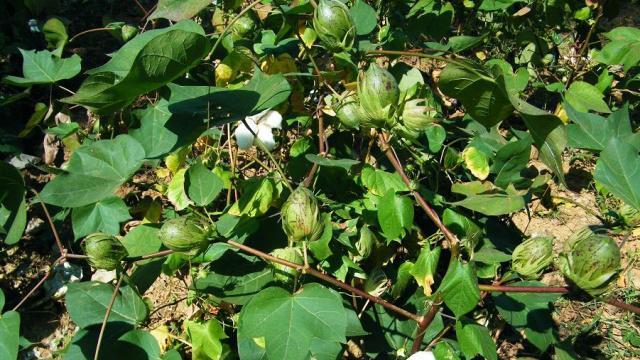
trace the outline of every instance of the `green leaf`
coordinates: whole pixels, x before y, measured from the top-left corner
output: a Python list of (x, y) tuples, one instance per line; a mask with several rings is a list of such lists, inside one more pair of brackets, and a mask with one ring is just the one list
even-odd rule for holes
[(529, 137), (523, 139), (508, 143), (500, 148), (493, 159), (492, 172), (496, 174), (494, 182), (496, 186), (506, 189), (510, 184), (514, 184), (522, 180), (521, 171), (527, 167), (531, 151), (531, 141)]
[[(502, 317), (518, 332), (523, 331), (527, 339), (542, 352), (545, 352), (549, 346), (555, 343), (556, 339), (554, 332), (554, 321), (552, 317), (552, 309), (550, 305), (561, 296), (558, 294), (515, 293), (493, 293), (492, 295), (498, 311)], [(515, 286), (545, 286), (543, 283), (537, 282), (526, 281), (512, 284)]]
[(205, 126), (202, 122), (182, 116), (174, 115), (168, 110), (169, 102), (164, 99), (160, 99), (159, 101), (143, 110), (137, 110), (133, 113), (140, 117), (140, 127), (136, 129), (131, 129), (129, 134), (141, 143), (145, 150), (147, 158), (157, 158), (176, 150), (185, 145), (194, 141), (204, 130)]
[(467, 49), (471, 48), (481, 43), (489, 33), (485, 33), (484, 35), (480, 36), (471, 36), (465, 35), (453, 36), (449, 38), (447, 45), (450, 46), (453, 52), (460, 52)]
[(220, 193), (224, 189), (224, 184), (221, 178), (215, 174), (201, 163), (197, 163), (188, 169), (186, 176), (185, 188), (190, 199), (198, 205), (201, 206), (205, 206), (212, 202)]
[(149, 332), (142, 330), (132, 330), (119, 337), (117, 342), (111, 346), (106, 346), (107, 352), (111, 352), (114, 354), (127, 354), (127, 360), (161, 360), (161, 351), (157, 339)]
[(222, 352), (222, 345), (220, 340), (227, 337), (224, 332), (219, 322), (215, 318), (203, 323), (192, 321), (185, 321), (186, 334), (192, 345), (192, 360), (215, 360), (219, 359)]
[(493, 360), (497, 360), (497, 353), (496, 346), (487, 327), (482, 326), (464, 319), (456, 322), (456, 334), (460, 348), (467, 359), (472, 359), (479, 355), (486, 359)]
[(202, 58), (208, 54), (210, 47), (210, 43), (201, 27), (192, 21), (186, 20), (168, 28), (147, 31), (128, 42), (114, 54), (110, 61), (104, 65), (88, 72), (90, 75), (79, 88), (75, 95), (62, 99), (64, 102), (81, 105), (96, 113), (103, 114), (110, 113), (126, 106), (132, 102), (140, 95), (156, 89), (181, 76), (187, 71), (199, 63)]
[(464, 161), (465, 165), (470, 172), (477, 178), (481, 180), (485, 180), (488, 177), (490, 169), (489, 164), (489, 158), (485, 153), (478, 149), (473, 146), (467, 146), (464, 150), (462, 154)]
[(412, 277), (413, 277), (412, 273), (414, 265), (411, 261), (405, 261), (398, 267), (396, 278), (392, 286), (391, 293), (392, 297), (396, 299), (402, 296)]
[(25, 229), (27, 217), (27, 208), (25, 198), (26, 191), (24, 181), (19, 171), (11, 165), (0, 160), (0, 190), (0, 235), (2, 235), (5, 244), (10, 245), (17, 243), (20, 239)]
[(471, 251), (475, 248), (482, 236), (482, 229), (473, 221), (467, 217), (449, 208), (444, 210), (442, 217), (442, 220), (446, 227), (463, 240), (463, 244)]
[(43, 26), (42, 31), (44, 36), (47, 43), (47, 47), (54, 50), (54, 54), (58, 57), (61, 57), (63, 49), (66, 44), (68, 40), (68, 36), (66, 27), (64, 23), (59, 19), (54, 17), (47, 20)]
[(640, 159), (637, 148), (621, 139), (613, 138), (608, 143), (604, 150), (601, 152), (600, 157), (597, 162), (594, 174), (594, 179), (600, 183), (608, 190), (616, 196), (620, 198), (627, 204), (637, 209), (640, 209), (640, 181)]
[(252, 112), (259, 112), (268, 109), (274, 108), (288, 99), (291, 92), (291, 87), (285, 77), (281, 74), (268, 75), (256, 68), (253, 76), (247, 85), (242, 89), (248, 91), (252, 91), (260, 95), (253, 107)]
[(503, 215), (512, 213), (524, 208), (525, 204), (523, 197), (511, 188), (505, 190), (494, 188), (489, 182), (483, 182), (475, 181), (466, 183), (456, 183), (452, 185), (451, 191), (455, 193), (466, 195), (466, 199), (456, 202), (451, 203), (483, 214), (491, 216)]
[[(80, 282), (68, 284), (68, 291), (66, 297), (66, 307), (73, 321), (81, 328), (85, 328), (92, 325), (98, 325), (102, 324), (109, 303), (114, 289), (113, 286), (104, 283), (91, 281), (89, 282)], [(123, 286), (116, 297), (108, 322), (123, 322), (133, 325), (137, 325), (146, 319), (148, 312), (147, 306), (140, 296), (131, 287)]]
[(588, 83), (581, 81), (573, 82), (565, 94), (565, 101), (575, 108), (576, 111), (585, 112), (592, 110), (602, 113), (610, 113), (611, 111), (609, 107), (603, 99), (604, 95), (594, 86)]
[(141, 145), (134, 139), (128, 135), (120, 135), (112, 140), (102, 140), (89, 144), (83, 145), (74, 151), (66, 169), (68, 173), (57, 176), (45, 186), (41, 193), (41, 197), (45, 203), (63, 207), (78, 207), (88, 205), (103, 199), (113, 194), (142, 164), (145, 154)]
[(372, 7), (362, 0), (356, 0), (352, 7), (349, 10), (349, 12), (354, 21), (357, 35), (366, 35), (372, 32), (376, 28), (378, 20), (377, 19), (377, 13)]
[[(318, 284), (306, 284), (293, 295), (283, 289), (274, 287), (263, 290), (244, 306), (240, 314), (238, 329), (238, 340), (247, 339), (264, 338), (264, 342), (267, 356), (272, 359), (307, 359), (310, 354), (310, 348), (314, 338), (332, 343), (344, 343), (346, 339), (345, 335), (347, 324), (346, 315), (340, 296), (334, 291)], [(241, 347), (240, 357), (244, 358)]]
[(477, 278), (472, 265), (461, 263), (459, 259), (454, 259), (450, 264), (448, 269), (437, 291), (442, 294), (444, 301), (448, 308), (452, 310), (456, 317), (458, 318), (474, 309), (480, 299), (480, 292), (478, 288)]
[(485, 69), (468, 62), (455, 62), (447, 65), (441, 74), (438, 85), (442, 92), (446, 95), (460, 100), (473, 119), (479, 122), (488, 128), (497, 124), (512, 114), (514, 109), (503, 87), (498, 83), (494, 79)]
[(378, 221), (382, 229), (384, 235), (389, 239), (398, 239), (406, 230), (410, 229), (413, 224), (414, 213), (413, 202), (409, 197), (405, 196), (397, 195), (393, 189), (390, 189), (380, 200), (378, 204)]
[(478, 10), (491, 11), (505, 10), (513, 5), (520, 2), (523, 2), (523, 0), (483, 0)]
[(18, 312), (12, 311), (4, 312), (0, 317), (0, 359), (17, 359), (19, 347), (20, 331), (20, 316)]
[(393, 190), (397, 192), (405, 191), (409, 191), (409, 189), (403, 181), (401, 177), (398, 173), (392, 173), (377, 169), (376, 169), (368, 165), (361, 170), (361, 179), (364, 186), (373, 194), (379, 196), (385, 195), (389, 190)]
[(4, 307), (5, 303), (5, 297), (4, 293), (1, 288), (0, 291), (0, 314), (2, 314), (2, 311)]
[(194, 288), (204, 292), (209, 293), (231, 304), (244, 305), (263, 289), (274, 282), (272, 269), (262, 261), (252, 257), (232, 251), (226, 251), (222, 256), (211, 262), (209, 269), (205, 276), (196, 278)]
[(238, 201), (234, 203), (228, 212), (230, 215), (239, 216), (245, 215), (250, 217), (261, 216), (267, 212), (273, 199), (275, 188), (273, 180), (269, 178), (252, 178), (247, 181), (242, 193)]
[(632, 132), (629, 114), (628, 104), (624, 104), (621, 108), (614, 112), (606, 119), (600, 115), (576, 111), (571, 105), (564, 103), (568, 118), (574, 123), (567, 125), (568, 139), (569, 146), (598, 151), (604, 150), (608, 142), (615, 137), (635, 145), (640, 144), (638, 135)]
[(596, 55), (594, 60), (609, 65), (613, 65), (620, 64), (624, 66), (624, 71), (627, 71), (640, 62), (640, 29), (632, 27), (617, 27), (604, 35), (611, 41)]
[(268, 75), (256, 68), (253, 77), (247, 85), (237, 89), (218, 88), (209, 86), (181, 86), (169, 83), (171, 94), (169, 101), (169, 111), (175, 115), (204, 118), (210, 117), (211, 109), (219, 108), (223, 111), (232, 114), (232, 117), (227, 117), (217, 120), (215, 124), (222, 124), (232, 121), (237, 121), (242, 117), (275, 107), (287, 100), (291, 92), (291, 87), (285, 77), (281, 74)]
[(19, 133), (19, 137), (25, 137), (31, 133), (31, 131), (43, 121), (47, 115), (49, 111), (50, 107), (43, 103), (39, 102), (34, 105), (34, 111), (27, 122), (24, 129)]
[(150, 254), (159, 251), (162, 247), (162, 242), (158, 236), (159, 228), (159, 224), (141, 224), (132, 229), (120, 240), (127, 250), (129, 257), (135, 257)]
[(172, 179), (167, 188), (166, 194), (169, 201), (170, 201), (177, 211), (180, 211), (186, 208), (193, 203), (189, 199), (185, 190), (185, 183), (186, 173), (187, 169), (180, 169), (174, 174)]
[(314, 154), (306, 154), (305, 157), (310, 162), (317, 164), (321, 166), (332, 167), (339, 167), (349, 171), (351, 167), (360, 163), (358, 160), (348, 159), (332, 159)]
[(522, 118), (532, 137), (535, 145), (539, 151), (539, 158), (558, 178), (562, 184), (565, 184), (564, 171), (562, 165), (562, 153), (566, 147), (567, 139), (567, 133), (565, 125), (556, 115), (549, 113), (530, 104), (518, 97), (517, 81), (516, 77), (505, 74), (498, 79), (503, 83), (512, 104)]
[(156, 10), (148, 17), (151, 19), (164, 18), (176, 22), (194, 17), (196, 15), (204, 8), (211, 4), (211, 1), (207, 0), (159, 0)]
[(446, 133), (445, 128), (438, 124), (432, 124), (425, 129), (428, 142), (428, 148), (431, 153), (437, 153), (441, 148), (446, 138)]
[(81, 58), (77, 55), (62, 59), (57, 57), (52, 53), (46, 50), (39, 51), (31, 50), (31, 51), (19, 49), (23, 57), (23, 77), (9, 76), (4, 77), (2, 81), (4, 83), (26, 87), (38, 84), (50, 84), (75, 77), (81, 70)]
[(57, 127), (49, 128), (45, 130), (46, 133), (56, 135), (58, 138), (63, 139), (73, 134), (79, 132), (80, 128), (79, 124), (75, 122), (68, 123), (60, 123)]
[(118, 197), (114, 196), (110, 196), (95, 203), (72, 209), (72, 222), (75, 240), (94, 232), (101, 232), (117, 236), (120, 232), (120, 223), (125, 221), (131, 219), (128, 208), (124, 201)]

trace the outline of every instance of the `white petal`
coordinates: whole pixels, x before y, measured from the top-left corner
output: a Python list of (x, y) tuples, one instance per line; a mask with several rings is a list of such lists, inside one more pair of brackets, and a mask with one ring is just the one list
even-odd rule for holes
[[(234, 133), (239, 149), (247, 149), (251, 147), (254, 141), (254, 136), (251, 132), (245, 125), (244, 123), (240, 123), (236, 129)], [(251, 120), (246, 120), (247, 123), (255, 133), (258, 128), (255, 123)]]
[(259, 124), (268, 126), (273, 129), (274, 128), (281, 129), (281, 126), (283, 118), (281, 114), (276, 111), (270, 110), (259, 120)]
[(407, 360), (436, 360), (436, 359), (432, 352), (430, 351), (418, 351), (409, 357)]
[(258, 123), (260, 123), (260, 120), (270, 111), (272, 110), (268, 109), (259, 113), (249, 116), (245, 117), (245, 120), (250, 121), (252, 121), (257, 124)]
[(271, 128), (267, 126), (261, 124), (259, 125), (258, 126), (258, 130), (257, 134), (258, 138), (266, 147), (269, 151), (273, 150), (274, 149), (276, 145), (274, 137)]

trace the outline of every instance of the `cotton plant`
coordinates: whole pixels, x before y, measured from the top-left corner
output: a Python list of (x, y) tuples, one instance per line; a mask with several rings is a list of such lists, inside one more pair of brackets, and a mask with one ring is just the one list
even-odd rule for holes
[(268, 109), (256, 114), (245, 117), (245, 122), (240, 122), (234, 133), (238, 147), (241, 149), (248, 149), (252, 146), (258, 144), (257, 140), (263, 143), (266, 148), (270, 151), (274, 149), (276, 145), (273, 133), (273, 129), (281, 129), (283, 117), (278, 111)]

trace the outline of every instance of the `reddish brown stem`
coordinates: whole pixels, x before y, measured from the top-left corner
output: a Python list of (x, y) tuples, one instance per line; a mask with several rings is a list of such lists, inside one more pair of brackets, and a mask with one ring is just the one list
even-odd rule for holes
[(123, 270), (114, 288), (110, 301), (106, 310), (105, 316), (102, 323), (97, 342), (95, 351), (94, 360), (98, 360), (102, 340), (106, 326), (107, 322), (116, 299), (121, 284), (125, 276), (126, 270)]
[(385, 135), (382, 133), (378, 135), (381, 149), (387, 157), (396, 171), (398, 172), (404, 182), (411, 191), (412, 194), (416, 201), (432, 221), (444, 235), (449, 243), (450, 248), (453, 258), (457, 257), (459, 252), (458, 245), (459, 242), (457, 238), (442, 222), (437, 213), (433, 210), (419, 193), (412, 189), (412, 185), (410, 180), (406, 174), (400, 161), (396, 156), (390, 144), (389, 144)]
[(477, 286), (479, 287), (480, 291), (493, 292), (514, 292), (537, 293), (558, 293), (565, 294), (569, 293), (569, 289), (565, 287), (551, 287), (529, 286), (515, 286), (493, 285), (485, 285), (481, 284)]
[[(532, 293), (557, 293), (566, 294), (570, 292), (570, 289), (565, 287), (547, 287), (525, 286), (513, 286), (491, 285), (478, 285), (481, 291), (490, 292), (509, 292)], [(610, 298), (602, 301), (608, 304), (634, 313), (640, 316), (640, 307), (625, 303), (615, 299)]]
[(63, 260), (64, 260), (64, 256), (61, 256), (55, 260), (52, 264), (50, 268), (45, 275), (21, 300), (12, 310), (15, 311), (23, 305), (29, 297), (33, 295), (45, 282), (51, 275), (53, 272), (53, 270), (57, 264)]
[(33, 192), (40, 203), (47, 219), (51, 229), (54, 236), (55, 241), (61, 255), (64, 256), (66, 255), (66, 251), (62, 244), (61, 240), (51, 217), (45, 204), (42, 200), (38, 192), (34, 189), (32, 189), (32, 193)]
[(640, 307), (639, 307), (629, 304), (613, 299), (607, 299), (603, 301), (610, 305), (635, 313), (636, 315), (640, 315)]
[(273, 256), (242, 244), (230, 240), (226, 242), (232, 246), (266, 260), (290, 267), (295, 269), (298, 271), (309, 274), (350, 292), (367, 299), (403, 316), (417, 322), (421, 322), (423, 318), (422, 316), (412, 313), (388, 302), (378, 297), (371, 295), (364, 291), (347, 284), (339, 280), (314, 269), (310, 267), (306, 267), (302, 264), (298, 264), (279, 258)]
[[(318, 132), (319, 148), (319, 152), (321, 155), (325, 153), (325, 144), (326, 140), (324, 137), (324, 127), (323, 114), (321, 108), (322, 97), (318, 102), (316, 109), (316, 117), (318, 121)], [(305, 188), (310, 186), (317, 171), (319, 166), (317, 163), (313, 163), (312, 167), (302, 183)]]
[(439, 296), (434, 303), (433, 302), (429, 310), (419, 323), (416, 333), (416, 336), (412, 345), (411, 354), (415, 353), (420, 350), (421, 345), (425, 334), (426, 330), (434, 319), (439, 310), (441, 305), (441, 301)]
[(158, 252), (144, 255), (127, 258), (125, 261), (130, 262), (135, 262), (150, 259), (167, 256), (172, 254), (176, 252), (173, 250), (164, 250)]

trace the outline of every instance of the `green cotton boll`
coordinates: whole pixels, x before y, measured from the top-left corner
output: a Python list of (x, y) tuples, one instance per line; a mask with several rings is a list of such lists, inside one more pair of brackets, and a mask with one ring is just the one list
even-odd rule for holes
[(187, 255), (194, 255), (206, 249), (212, 229), (202, 222), (194, 219), (188, 216), (184, 216), (168, 220), (163, 223), (158, 235), (164, 245), (168, 248), (177, 252), (185, 253)]
[(553, 261), (553, 237), (535, 237), (527, 240), (518, 245), (513, 252), (512, 257), (512, 269), (525, 278), (529, 279), (538, 278), (542, 273)]
[(407, 102), (404, 106), (401, 119), (404, 126), (410, 131), (421, 132), (434, 122), (437, 112), (433, 107), (426, 105), (426, 99), (415, 99)]
[(235, 23), (231, 25), (230, 32), (235, 40), (241, 39), (247, 37), (255, 28), (255, 22), (252, 17), (248, 13), (238, 19)]
[(139, 32), (139, 31), (138, 27), (126, 24), (122, 26), (121, 31), (121, 35), (123, 42), (127, 42), (136, 36)]
[(83, 242), (82, 245), (84, 252), (88, 257), (88, 261), (91, 266), (98, 269), (113, 270), (117, 268), (124, 257), (125, 258), (128, 254), (126, 249), (122, 244), (117, 237), (108, 234), (100, 233), (95, 233), (87, 236)]
[[(272, 273), (276, 281), (284, 283), (290, 283), (294, 279), (298, 272), (295, 268), (280, 264), (275, 262), (271, 262)], [(278, 248), (271, 252), (272, 256), (300, 265), (304, 263), (304, 260), (299, 248), (294, 247)]]
[(597, 296), (606, 292), (609, 286), (616, 277), (620, 269), (620, 252), (618, 247), (614, 240), (607, 236), (593, 234), (588, 230), (579, 232), (570, 238), (565, 245), (565, 249), (558, 259), (560, 269), (565, 277), (581, 289), (593, 296)]
[(366, 116), (362, 110), (358, 101), (357, 97), (354, 92), (344, 95), (342, 99), (336, 107), (335, 111), (336, 115), (340, 122), (348, 128), (353, 129), (359, 129), (361, 125), (364, 121), (366, 124)]
[(360, 230), (360, 235), (358, 240), (355, 245), (358, 254), (355, 258), (356, 261), (360, 261), (369, 257), (373, 252), (376, 247), (377, 243), (377, 239), (374, 233), (365, 224)]
[(332, 52), (338, 52), (347, 51), (351, 49), (354, 43), (356, 35), (355, 23), (349, 12), (348, 6), (337, 0), (321, 0), (314, 11), (313, 24), (315, 30), (322, 43)]
[(366, 72), (360, 72), (357, 81), (357, 88), (360, 104), (370, 123), (371, 127), (378, 128), (384, 127), (391, 128), (395, 125), (396, 121), (394, 117), (398, 102), (400, 93), (397, 82), (391, 73), (374, 63), (372, 63)]
[(302, 185), (292, 192), (283, 205), (281, 211), (282, 228), (291, 241), (314, 241), (318, 239), (322, 233), (324, 226), (321, 220), (320, 211), (317, 201), (313, 193)]

